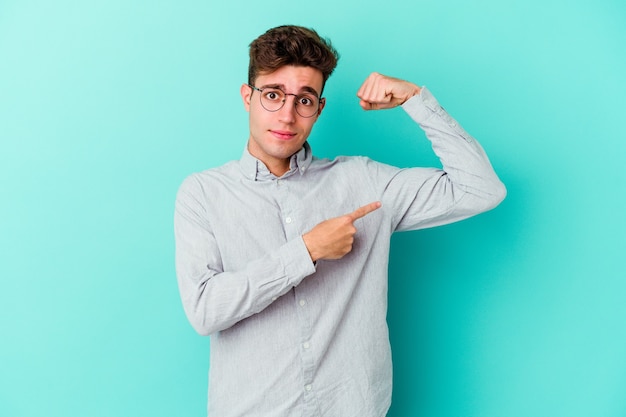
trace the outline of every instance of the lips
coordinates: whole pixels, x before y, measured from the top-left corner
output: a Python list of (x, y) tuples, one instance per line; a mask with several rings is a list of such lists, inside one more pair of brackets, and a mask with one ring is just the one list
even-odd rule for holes
[(292, 132), (279, 130), (270, 130), (271, 134), (278, 139), (283, 140), (287, 140), (291, 139), (296, 136), (296, 134)]

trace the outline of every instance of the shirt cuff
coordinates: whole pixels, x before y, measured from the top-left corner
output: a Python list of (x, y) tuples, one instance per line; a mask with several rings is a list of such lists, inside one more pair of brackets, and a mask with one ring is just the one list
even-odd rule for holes
[(428, 122), (432, 118), (431, 124), (443, 123), (446, 128), (460, 136), (469, 143), (473, 142), (473, 138), (469, 135), (455, 119), (451, 117), (427, 88), (423, 85), (419, 94), (412, 97), (401, 106), (413, 120), (422, 126)]
[(291, 286), (296, 286), (306, 277), (316, 272), (315, 264), (313, 262), (302, 237), (302, 235), (283, 246), (284, 251), (283, 262), (285, 274), (288, 279)]
[(426, 86), (421, 86), (420, 93), (412, 97), (402, 104), (402, 108), (417, 122), (420, 123), (428, 119), (434, 113), (439, 113), (442, 109), (435, 97), (431, 93)]

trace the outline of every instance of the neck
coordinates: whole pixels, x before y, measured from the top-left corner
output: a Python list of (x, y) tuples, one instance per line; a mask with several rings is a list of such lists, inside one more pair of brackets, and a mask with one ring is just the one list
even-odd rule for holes
[(289, 169), (289, 160), (285, 161), (283, 161), (272, 164), (263, 161), (264, 163), (267, 167), (270, 172), (277, 177), (280, 177), (284, 175)]
[(271, 173), (277, 177), (280, 177), (285, 174), (289, 170), (291, 157), (285, 159), (268, 157), (269, 156), (258, 155), (256, 151), (249, 146), (248, 145), (248, 150), (251, 155), (263, 163)]

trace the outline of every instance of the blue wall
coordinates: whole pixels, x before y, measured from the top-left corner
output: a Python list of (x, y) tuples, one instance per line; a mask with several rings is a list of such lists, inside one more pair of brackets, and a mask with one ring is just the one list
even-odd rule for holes
[(328, 105), (310, 140), (318, 155), (363, 154), (399, 166), (436, 164), (425, 139), (401, 111), (366, 113), (359, 108), (354, 94), (369, 71), (378, 71), (427, 85), (446, 108), (483, 144), (509, 191), (506, 201), (494, 211), (455, 225), (397, 235), (392, 242), (389, 317), (395, 364), (394, 402), (390, 416), (571, 417), (626, 416), (626, 272), (623, 264), (626, 235), (626, 136), (622, 128), (626, 107), (626, 7), (622, 0), (408, 1), (320, 0), (308, 3), (274, 0), (262, 2), (151, 1), (0, 1), (0, 229), (0, 416), (180, 417), (205, 415), (209, 340), (196, 335), (186, 321), (179, 301), (173, 265), (172, 205), (178, 185), (187, 174), (239, 158), (247, 137), (247, 119), (237, 90), (246, 77), (247, 43), (270, 26), (286, 23), (309, 25), (331, 38), (343, 57), (327, 88)]

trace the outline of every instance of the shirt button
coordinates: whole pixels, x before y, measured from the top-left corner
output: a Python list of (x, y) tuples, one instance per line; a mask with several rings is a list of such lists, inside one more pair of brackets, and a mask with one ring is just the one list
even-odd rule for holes
[(310, 344), (307, 342), (306, 341), (303, 345), (304, 350), (305, 349), (309, 349), (310, 348)]
[(299, 302), (299, 305), (303, 307), (306, 305), (306, 301), (303, 299), (302, 298)]
[(288, 225), (289, 224), (292, 222), (292, 218), (291, 217), (287, 217), (286, 219), (285, 217), (285, 221)]
[(311, 384), (307, 384), (305, 387), (306, 392), (307, 391), (311, 391), (312, 390), (312, 386)]

